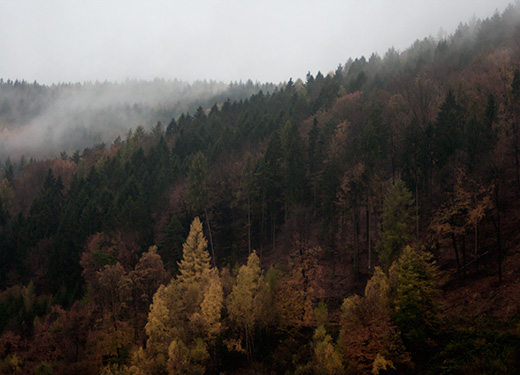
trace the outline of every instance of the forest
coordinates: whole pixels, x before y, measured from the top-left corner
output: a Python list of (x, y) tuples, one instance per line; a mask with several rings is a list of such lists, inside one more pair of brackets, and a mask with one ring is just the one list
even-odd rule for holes
[[(150, 110), (153, 126), (129, 122), (127, 135), (89, 145), (82, 150), (65, 145), (54, 159), (28, 154), (2, 156), (0, 191), (0, 374), (62, 374), (143, 375), (170, 374), (517, 374), (520, 370), (520, 230), (520, 6), (516, 4), (488, 18), (460, 24), (451, 36), (418, 40), (405, 50), (347, 60), (330, 73), (308, 73), (306, 79), (275, 85), (236, 84), (232, 89), (190, 104), (166, 120)], [(14, 128), (43, 111), (7, 94), (0, 102), (0, 124)], [(0, 93), (66, 90), (24, 82), (0, 81)], [(109, 113), (117, 115), (120, 107), (112, 106)]]
[(47, 86), (36, 82), (30, 83), (23, 80), (0, 79), (0, 159), (17, 158), (25, 156), (36, 158), (51, 158), (59, 156), (61, 152), (73, 153), (99, 143), (110, 143), (133, 128), (140, 125), (148, 129), (159, 121), (166, 123), (182, 114), (195, 111), (199, 106), (207, 107), (227, 99), (234, 100), (245, 99), (261, 90), (268, 92), (276, 89), (276, 85), (254, 83), (250, 80), (245, 83), (232, 82), (228, 85), (214, 81), (197, 81), (190, 83), (177, 80), (166, 80), (157, 78), (152, 81), (129, 79), (123, 82), (108, 82), (60, 83)]

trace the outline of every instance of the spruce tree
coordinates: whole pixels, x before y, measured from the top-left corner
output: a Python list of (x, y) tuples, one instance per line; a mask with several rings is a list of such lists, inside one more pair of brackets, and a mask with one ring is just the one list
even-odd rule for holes
[(208, 231), (214, 267), (216, 265), (216, 261), (212, 238), (211, 231), (210, 222), (208, 214), (208, 209), (210, 204), (209, 200), (208, 177), (208, 163), (206, 157), (199, 151), (193, 158), (188, 173), (188, 188), (187, 197), (190, 208), (193, 213), (197, 214), (203, 211), (206, 219), (206, 223), (208, 227)]
[(202, 223), (196, 217), (190, 227), (190, 232), (186, 241), (183, 245), (183, 257), (179, 263), (179, 274), (165, 287), (161, 286), (154, 295), (146, 327), (148, 338), (146, 348), (139, 351), (137, 356), (138, 366), (145, 374), (164, 373), (168, 371), (180, 371), (187, 368), (203, 372), (206, 365), (210, 359), (209, 348), (214, 355), (217, 336), (222, 332), (221, 315), (223, 300), (223, 292), (221, 280), (217, 269), (211, 267), (209, 254), (207, 250), (207, 242), (202, 232)]
[(388, 271), (393, 262), (398, 259), (403, 248), (411, 241), (414, 221), (413, 204), (413, 198), (402, 180), (398, 180), (387, 193), (384, 199), (382, 216), (381, 233), (381, 239), (377, 246), (378, 255), (383, 269)]
[(393, 320), (401, 330), (404, 343), (414, 353), (424, 355), (426, 350), (431, 346), (433, 337), (439, 330), (439, 308), (438, 295), (439, 291), (437, 285), (439, 273), (431, 254), (423, 251), (418, 251), (406, 246), (397, 262), (392, 266), (389, 278), (395, 293)]
[(179, 274), (177, 279), (182, 283), (187, 283), (200, 282), (205, 271), (209, 271), (210, 267), (210, 256), (207, 250), (207, 242), (202, 231), (202, 224), (197, 216), (190, 226), (190, 231), (187, 239), (183, 246), (183, 259), (178, 263), (179, 267)]

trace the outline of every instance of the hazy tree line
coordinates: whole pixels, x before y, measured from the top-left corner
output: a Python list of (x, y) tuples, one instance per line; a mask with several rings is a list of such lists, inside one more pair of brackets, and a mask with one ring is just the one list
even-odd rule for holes
[(520, 112), (519, 10), (511, 5), (502, 15), (460, 26), (454, 35), (438, 40), (426, 38), (402, 53), (390, 49), (385, 56), (351, 60), (330, 74), (308, 74), (305, 82), (291, 80), (277, 90), (261, 90), (243, 100), (218, 100), (157, 123), (148, 130), (139, 125), (117, 140), (44, 161), (5, 161), (0, 192), (0, 370), (7, 373), (185, 374), (253, 371), (302, 374), (415, 373), (517, 373), (520, 343), (514, 320), (475, 323), (470, 317), (450, 314), (450, 306), (443, 305), (442, 287), (460, 285), (493, 275), (498, 286), (506, 276), (502, 270), (513, 247), (520, 186), (518, 123)]
[(14, 81), (0, 79), (0, 128), (2, 132), (0, 139), (0, 157), (19, 157), (24, 154), (30, 157), (56, 157), (62, 149), (70, 153), (101, 142), (111, 143), (118, 135), (124, 136), (128, 130), (140, 125), (149, 130), (157, 121), (168, 122), (172, 118), (177, 118), (181, 113), (192, 112), (199, 106), (209, 107), (216, 102), (222, 102), (228, 98), (235, 100), (244, 99), (260, 90), (273, 91), (277, 89), (276, 85), (247, 82), (225, 84), (221, 82), (209, 81), (198, 81), (191, 83), (176, 80), (172, 81), (157, 79), (151, 81), (129, 80), (122, 83), (99, 82), (71, 83), (64, 83), (47, 86), (18, 80)]

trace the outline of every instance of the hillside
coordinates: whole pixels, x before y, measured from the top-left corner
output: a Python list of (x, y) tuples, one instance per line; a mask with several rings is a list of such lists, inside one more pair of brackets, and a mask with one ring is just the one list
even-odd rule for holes
[[(167, 110), (148, 110), (150, 127), (130, 125), (132, 130), (121, 137), (74, 152), (63, 147), (60, 159), (6, 159), (0, 190), (0, 369), (4, 373), (167, 374), (187, 373), (374, 374), (514, 374), (520, 372), (520, 293), (520, 232), (517, 226), (520, 210), (520, 10), (517, 4), (487, 19), (461, 24), (454, 34), (441, 39), (427, 38), (417, 41), (406, 50), (350, 60), (329, 74), (308, 74), (306, 79), (277, 86), (234, 87), (248, 97), (206, 96)], [(46, 111), (39, 109), (23, 116), (12, 111), (11, 94), (5, 94), (9, 109), (0, 113), (4, 126), (16, 127)], [(26, 92), (70, 89), (24, 85)], [(121, 106), (106, 108), (108, 119), (119, 115)], [(121, 129), (131, 121), (125, 116), (113, 129)], [(3, 82), (5, 93), (18, 86)], [(79, 91), (97, 88), (86, 84)]]
[(109, 144), (118, 137), (124, 138), (129, 130), (141, 125), (148, 130), (158, 122), (166, 123), (186, 112), (194, 111), (200, 106), (205, 107), (224, 102), (226, 99), (239, 100), (245, 99), (261, 90), (272, 91), (277, 87), (272, 84), (260, 84), (249, 81), (245, 83), (230, 83), (198, 81), (191, 83), (176, 80), (170, 81), (159, 79), (152, 81), (127, 80), (121, 83), (102, 82), (64, 83), (47, 86), (18, 80), (13, 81), (0, 79), (0, 158), (41, 158), (58, 157), (61, 152), (73, 153), (96, 144), (105, 143)]

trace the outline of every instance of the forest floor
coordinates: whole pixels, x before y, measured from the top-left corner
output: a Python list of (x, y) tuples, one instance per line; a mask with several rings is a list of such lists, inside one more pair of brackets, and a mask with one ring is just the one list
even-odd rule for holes
[(444, 305), (444, 314), (448, 316), (465, 318), (468, 322), (484, 322), (509, 323), (520, 322), (520, 201), (516, 192), (509, 191), (504, 200), (501, 224), (501, 234), (503, 251), (502, 272), (502, 279), (499, 283), (498, 258), (495, 229), (488, 223), (487, 233), (484, 234), (488, 244), (483, 246), (487, 255), (481, 258), (479, 262), (470, 263), (466, 270), (466, 275), (457, 276), (453, 258), (450, 265), (449, 258), (453, 253), (452, 249), (444, 248), (444, 257), (441, 253), (439, 261), (441, 268), (448, 276), (442, 288), (442, 301)]

